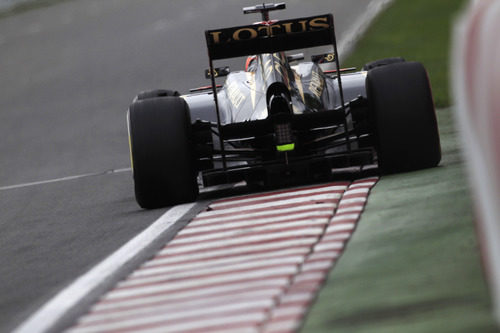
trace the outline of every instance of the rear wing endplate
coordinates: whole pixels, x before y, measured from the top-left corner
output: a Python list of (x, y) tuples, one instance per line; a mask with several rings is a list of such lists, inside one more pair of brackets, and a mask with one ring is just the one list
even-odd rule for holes
[(329, 14), (317, 16), (287, 20), (262, 22), (257, 24), (205, 31), (205, 35), (210, 58), (214, 60), (244, 56), (266, 53), (272, 53), (297, 49), (308, 48), (318, 46), (331, 45), (335, 43), (335, 38), (333, 16)]

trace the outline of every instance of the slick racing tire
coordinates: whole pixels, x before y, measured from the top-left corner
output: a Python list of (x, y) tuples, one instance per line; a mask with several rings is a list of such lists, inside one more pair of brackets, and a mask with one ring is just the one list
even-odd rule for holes
[(422, 64), (415, 62), (402, 62), (373, 69), (367, 73), (366, 85), (370, 108), (370, 116), (373, 128), (380, 172), (386, 174), (409, 171), (437, 166), (441, 158), (440, 142), (432, 94), (427, 74)]
[(380, 67), (397, 63), (405, 62), (405, 59), (401, 57), (394, 57), (390, 58), (386, 58), (374, 61), (368, 63), (363, 66), (362, 70), (367, 71)]
[(164, 89), (155, 89), (157, 90), (144, 91), (140, 92), (136, 97), (134, 100), (134, 102), (139, 100), (143, 100), (151, 98), (164, 97), (170, 97), (168, 96), (178, 97), (179, 93), (176, 91)]
[(167, 206), (194, 201), (198, 194), (197, 173), (192, 142), (192, 130), (189, 109), (184, 99), (177, 97), (162, 97), (137, 101), (130, 106), (128, 116), (131, 156), (135, 189), (136, 200), (141, 207), (149, 209)]

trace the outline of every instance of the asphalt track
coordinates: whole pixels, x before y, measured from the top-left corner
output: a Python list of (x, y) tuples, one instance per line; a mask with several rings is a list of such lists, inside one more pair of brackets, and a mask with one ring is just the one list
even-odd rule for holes
[[(132, 97), (140, 90), (161, 87), (177, 89), (182, 92), (207, 83), (201, 74), (207, 64), (203, 35), (204, 29), (235, 25), (254, 20), (242, 16), (240, 8), (253, 3), (246, 1), (194, 1), (72, 0), (5, 18), (0, 21), (0, 150), (0, 293), (0, 331), (9, 331), (65, 286), (100, 261), (158, 218), (165, 210), (143, 211), (135, 204), (129, 162), (125, 121), (125, 111)], [(276, 13), (277, 18), (312, 15), (325, 12), (334, 12), (338, 35), (341, 39), (348, 28), (367, 8), (367, 1), (295, 1), (287, 1), (289, 9), (284, 13)], [(29, 183), (54, 179), (61, 181), (35, 184)], [(73, 179), (64, 177), (84, 175)]]

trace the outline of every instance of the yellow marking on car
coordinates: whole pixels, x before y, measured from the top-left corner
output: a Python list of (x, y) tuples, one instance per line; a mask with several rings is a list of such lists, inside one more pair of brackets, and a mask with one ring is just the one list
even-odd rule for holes
[(329, 54), (325, 56), (325, 60), (328, 62), (333, 62), (335, 59), (335, 54), (333, 53), (329, 53)]
[(305, 101), (305, 99), (303, 87), (301, 77), (299, 74), (294, 71), (295, 79), (295, 81), (297, 85), (302, 101), (306, 102)]
[(292, 143), (291, 144), (279, 145), (276, 146), (277, 150), (281, 152), (291, 151), (294, 150), (296, 144)]
[(130, 114), (128, 110), (127, 115), (127, 123), (128, 137), (129, 149), (129, 153), (131, 165), (132, 171), (133, 169), (133, 162), (132, 147), (130, 131)]
[(320, 98), (324, 88), (324, 82), (321, 77), (317, 71), (312, 71), (311, 82), (310, 80), (309, 89), (317, 98)]

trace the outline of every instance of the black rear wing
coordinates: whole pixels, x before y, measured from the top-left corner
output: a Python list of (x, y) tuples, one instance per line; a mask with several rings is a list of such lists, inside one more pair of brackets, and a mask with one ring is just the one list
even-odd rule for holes
[(210, 59), (214, 60), (244, 56), (266, 53), (272, 53), (283, 51), (335, 44), (335, 37), (333, 17), (331, 14), (278, 21), (263, 22), (258, 24), (205, 31), (205, 35)]

